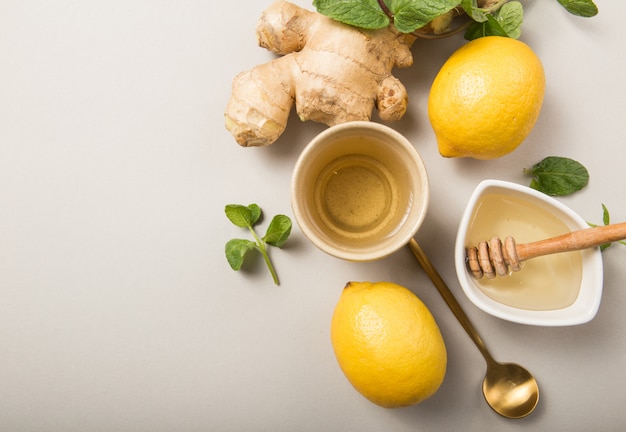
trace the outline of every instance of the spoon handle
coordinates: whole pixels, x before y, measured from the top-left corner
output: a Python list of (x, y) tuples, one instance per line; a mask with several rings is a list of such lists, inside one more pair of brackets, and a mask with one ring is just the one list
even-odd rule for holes
[(413, 237), (409, 242), (409, 247), (421, 266), (429, 277), (461, 325), (477, 347), (486, 361), (490, 364), (495, 361), (487, 349), (485, 344), (462, 308), (445, 282), (427, 257), (423, 250)]
[(525, 244), (518, 244), (516, 247), (518, 257), (520, 261), (540, 256), (556, 253), (579, 250), (599, 246), (603, 244), (625, 239), (626, 237), (626, 222), (579, 230), (547, 239)]

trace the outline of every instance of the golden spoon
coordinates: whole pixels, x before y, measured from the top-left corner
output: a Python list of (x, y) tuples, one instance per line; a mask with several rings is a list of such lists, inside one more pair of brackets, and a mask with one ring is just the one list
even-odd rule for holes
[(520, 263), (525, 260), (549, 254), (579, 250), (597, 246), (626, 238), (626, 222), (621, 223), (579, 230), (547, 239), (525, 244), (516, 244), (514, 238), (509, 236), (502, 242), (498, 237), (494, 237), (490, 240), (480, 242), (477, 247), (470, 247), (466, 249), (466, 261), (468, 269), (474, 278), (480, 279), (483, 275), (490, 279), (509, 274), (509, 270), (518, 272), (521, 268)]
[(485, 400), (496, 413), (508, 418), (522, 418), (531, 413), (537, 405), (539, 398), (539, 390), (537, 382), (530, 372), (521, 366), (513, 363), (500, 363), (494, 360), (484, 343), (451, 291), (426, 256), (424, 252), (414, 238), (409, 243), (409, 247), (455, 316), (472, 340), (486, 361), (487, 365), (486, 375), (482, 387)]

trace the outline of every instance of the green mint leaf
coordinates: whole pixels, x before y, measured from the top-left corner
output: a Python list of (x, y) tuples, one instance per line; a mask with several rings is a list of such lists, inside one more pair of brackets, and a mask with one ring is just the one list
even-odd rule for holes
[[(610, 224), (610, 215), (608, 209), (605, 205), (606, 204), (602, 204), (603, 214), (603, 223), (605, 226)], [(600, 248), (601, 252), (610, 247), (612, 243), (608, 243), (601, 245)]]
[(586, 168), (578, 162), (570, 158), (550, 156), (544, 159), (529, 169), (523, 169), (524, 173), (533, 177), (530, 186), (531, 187), (552, 196), (561, 196), (573, 193), (581, 189), (587, 185), (589, 180), (589, 174)]
[(394, 25), (401, 33), (410, 33), (427, 24), (435, 18), (446, 13), (461, 4), (461, 0), (416, 1), (414, 0), (392, 0), (388, 2), (390, 10), (394, 17)]
[(243, 263), (245, 257), (248, 252), (256, 248), (256, 243), (248, 240), (242, 239), (232, 239), (226, 243), (225, 248), (225, 253), (227, 260), (229, 264), (233, 270), (239, 270)]
[(529, 187), (536, 190), (540, 190), (541, 186), (538, 181), (533, 178), (530, 183)]
[(486, 21), (478, 23), (474, 23), (467, 28), (464, 38), (470, 41), (481, 37), (490, 36), (498, 36), (507, 37), (509, 36), (501, 25), (494, 16), (488, 15)]
[(229, 220), (235, 225), (242, 228), (251, 228), (259, 219), (261, 215), (261, 210), (259, 206), (255, 204), (251, 204), (247, 206), (236, 204), (230, 204), (225, 206), (225, 213)]
[(260, 208), (257, 204), (251, 204), (247, 206), (250, 211), (250, 225), (253, 226), (259, 219), (262, 213), (262, 212)]
[(557, 0), (566, 10), (572, 14), (583, 17), (592, 17), (598, 14), (598, 8), (592, 0)]
[(377, 0), (313, 0), (313, 5), (319, 13), (346, 24), (365, 29), (378, 29), (386, 27), (390, 24), (390, 19), (381, 8)]
[[(610, 225), (610, 215), (608, 209), (605, 204), (602, 204), (603, 214), (603, 222), (604, 226)], [(610, 247), (613, 243), (606, 243), (601, 245), (600, 244), (600, 248), (601, 252), (605, 250)], [(618, 240), (615, 242), (626, 246), (626, 241), (622, 240)], [(588, 222), (587, 222), (590, 227), (598, 227), (599, 225)]]
[(521, 35), (521, 30), (524, 16), (522, 4), (518, 1), (511, 1), (502, 6), (495, 15), (496, 19), (509, 38), (518, 39)]
[(460, 5), (463, 9), (467, 15), (475, 21), (480, 23), (486, 21), (488, 14), (485, 10), (478, 7), (476, 0), (463, 0)]
[(231, 222), (236, 226), (244, 228), (252, 226), (253, 215), (250, 208), (242, 205), (234, 204), (230, 204), (225, 206), (225, 211), (226, 215)]
[(605, 226), (610, 224), (610, 215), (608, 209), (605, 205), (606, 204), (602, 204), (603, 214), (603, 222)]
[(288, 238), (291, 232), (292, 224), (291, 219), (284, 215), (276, 215), (272, 220), (269, 225), (265, 236), (263, 239), (267, 244), (277, 247), (282, 247)]

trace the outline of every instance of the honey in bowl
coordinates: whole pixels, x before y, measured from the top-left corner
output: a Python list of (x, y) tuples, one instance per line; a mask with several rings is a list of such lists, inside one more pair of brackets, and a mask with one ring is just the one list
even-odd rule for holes
[[(578, 296), (582, 278), (582, 256), (580, 251), (573, 251), (534, 258), (522, 263), (522, 270), (492, 279), (483, 278), (474, 282), (485, 295), (502, 304), (521, 309), (541, 311), (563, 309), (573, 304)], [(562, 234), (571, 231), (568, 226), (553, 214), (538, 205), (518, 197), (495, 193), (482, 195), (476, 205), (469, 222), (465, 246), (474, 246), (481, 241), (497, 236), (501, 238), (512, 235), (518, 243), (527, 243)]]

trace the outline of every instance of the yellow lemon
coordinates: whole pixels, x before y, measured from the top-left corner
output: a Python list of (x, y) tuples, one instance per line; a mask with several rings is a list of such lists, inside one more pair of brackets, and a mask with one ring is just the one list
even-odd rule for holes
[(442, 383), (446, 372), (447, 354), (441, 333), (431, 313), (419, 298), (405, 287), (389, 282), (349, 282), (345, 287), (336, 306), (331, 323), (331, 340), (339, 366), (354, 388), (373, 403), (389, 408), (413, 405), (433, 395)]
[(447, 157), (470, 157), (478, 159), (493, 159), (506, 155), (518, 147), (532, 130), (539, 115), (544, 98), (545, 76), (541, 62), (529, 46), (518, 40), (496, 36), (490, 36), (473, 40), (456, 51), (444, 64), (434, 80), (429, 96), (428, 107), (429, 118), (436, 137), (441, 155)]

